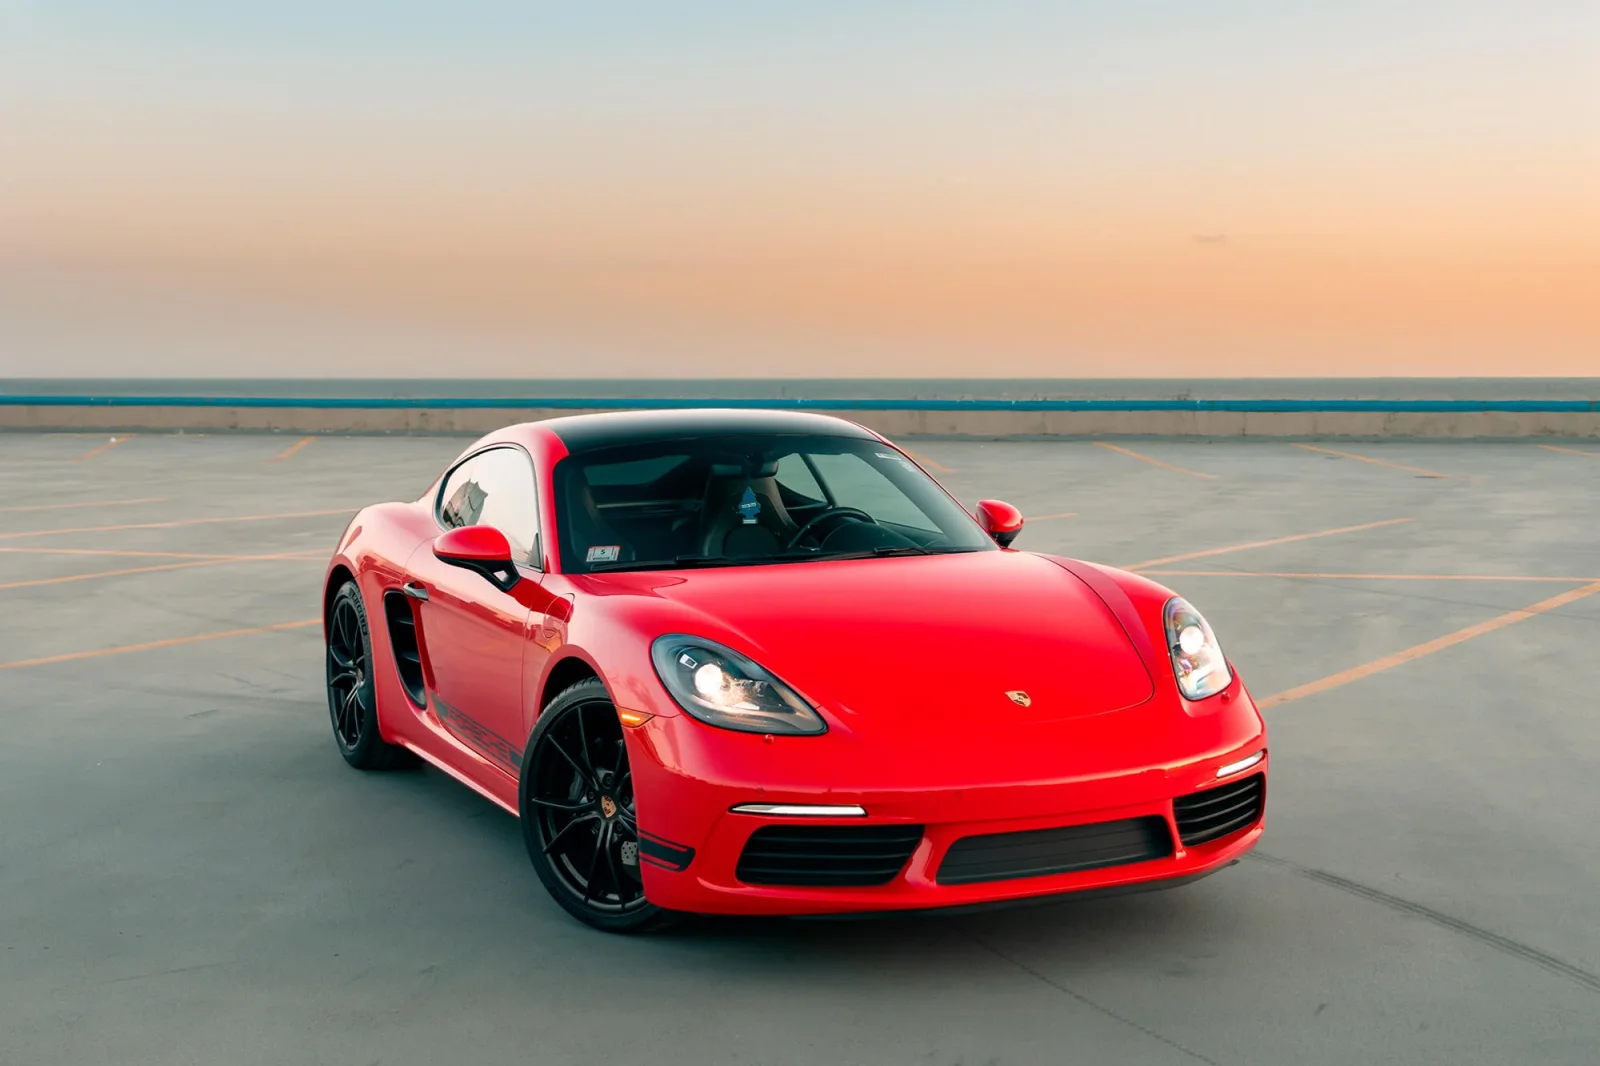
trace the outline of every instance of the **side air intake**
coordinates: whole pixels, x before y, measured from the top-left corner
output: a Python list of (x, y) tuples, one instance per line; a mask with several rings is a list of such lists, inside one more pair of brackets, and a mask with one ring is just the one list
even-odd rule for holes
[(398, 674), (407, 695), (419, 708), (426, 705), (426, 693), (416, 626), (416, 620), (411, 601), (401, 592), (387, 592), (384, 597), (384, 609)]

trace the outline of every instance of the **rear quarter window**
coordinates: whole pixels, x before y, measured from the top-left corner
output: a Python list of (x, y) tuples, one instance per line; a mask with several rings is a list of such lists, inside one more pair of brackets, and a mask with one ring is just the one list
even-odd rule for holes
[(687, 461), (689, 457), (682, 455), (669, 455), (615, 463), (586, 465), (585, 470), (586, 480), (593, 486), (629, 486), (650, 484), (660, 479)]

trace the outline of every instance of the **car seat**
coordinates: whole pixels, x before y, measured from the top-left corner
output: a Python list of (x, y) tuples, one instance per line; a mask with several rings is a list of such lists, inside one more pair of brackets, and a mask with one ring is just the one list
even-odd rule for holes
[[(699, 551), (707, 555), (725, 555), (730, 557), (771, 555), (781, 552), (798, 527), (783, 504), (773, 472), (763, 470), (751, 478), (741, 474), (729, 476), (714, 472), (708, 483), (700, 516)], [(747, 523), (739, 507), (748, 486), (758, 505), (754, 523)]]
[(584, 563), (589, 549), (595, 547), (616, 546), (618, 550), (617, 561), (633, 561), (636, 557), (633, 546), (624, 540), (603, 516), (595, 499), (592, 488), (581, 473), (575, 472), (567, 481), (568, 505), (566, 509), (568, 526), (567, 535), (577, 561)]

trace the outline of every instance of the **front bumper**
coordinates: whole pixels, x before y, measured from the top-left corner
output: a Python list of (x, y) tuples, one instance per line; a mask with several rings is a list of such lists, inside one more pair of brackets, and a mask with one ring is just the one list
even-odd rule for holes
[[(810, 915), (970, 907), (1096, 890), (1131, 889), (1192, 880), (1231, 864), (1255, 845), (1263, 831), (1268, 758), (1221, 781), (1217, 770), (1266, 749), (1260, 726), (1201, 757), (1065, 779), (947, 787), (905, 783), (893, 789), (808, 788), (741, 782), (738, 773), (714, 775), (702, 764), (685, 773), (682, 730), (704, 728), (682, 720), (656, 720), (630, 732), (630, 752), (644, 831), (660, 843), (651, 850), (664, 859), (642, 865), (646, 894), (653, 903), (672, 910), (705, 914)], [(970, 883), (940, 883), (939, 870), (951, 846), (962, 838), (1157, 818), (1170, 836), (1171, 850), (1161, 857), (1090, 869)], [(921, 837), (899, 872), (883, 884), (811, 886), (744, 883), (736, 873), (746, 845), (757, 828), (775, 825), (836, 826), (922, 825)], [(1212, 841), (1185, 846), (1174, 813), (1174, 799), (1255, 776), (1262, 776), (1261, 817)], [(866, 818), (776, 817), (731, 812), (731, 807), (752, 803), (859, 804), (869, 812)]]

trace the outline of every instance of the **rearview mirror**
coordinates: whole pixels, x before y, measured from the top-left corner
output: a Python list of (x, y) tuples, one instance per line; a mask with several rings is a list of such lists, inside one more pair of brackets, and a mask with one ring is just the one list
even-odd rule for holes
[(1010, 504), (996, 500), (983, 500), (978, 503), (976, 517), (981, 527), (1003, 548), (1011, 545), (1023, 528), (1024, 519), (1020, 511)]
[(502, 591), (509, 591), (520, 578), (508, 539), (500, 529), (484, 525), (473, 525), (450, 529), (436, 538), (433, 544), (433, 553), (443, 562), (479, 573)]

